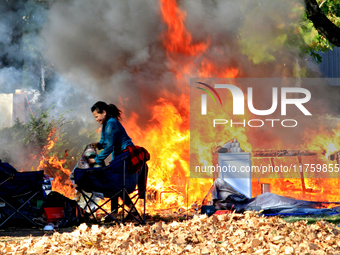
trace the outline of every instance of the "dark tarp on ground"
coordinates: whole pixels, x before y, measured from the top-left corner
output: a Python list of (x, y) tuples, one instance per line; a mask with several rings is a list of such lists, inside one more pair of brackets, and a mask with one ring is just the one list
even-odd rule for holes
[(230, 185), (222, 179), (219, 178), (214, 181), (214, 188), (212, 192), (212, 199), (216, 210), (229, 210), (232, 208), (238, 212), (242, 212), (248, 210), (254, 210), (254, 208), (262, 210), (265, 215), (300, 215), (331, 214), (335, 214), (340, 212), (338, 207), (330, 209), (320, 209), (325, 202), (315, 202), (303, 200), (299, 200), (285, 197), (275, 194), (267, 192), (256, 197), (249, 199), (244, 195), (237, 191)]

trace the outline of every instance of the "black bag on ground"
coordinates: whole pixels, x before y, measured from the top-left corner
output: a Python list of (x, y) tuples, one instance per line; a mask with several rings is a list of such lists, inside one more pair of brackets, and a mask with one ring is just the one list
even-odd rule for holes
[(48, 195), (45, 200), (43, 205), (42, 208), (49, 207), (63, 207), (63, 217), (59, 223), (58, 226), (59, 228), (75, 226), (80, 225), (80, 224), (88, 221), (89, 219), (89, 214), (85, 212), (85, 210), (79, 206), (75, 200), (72, 200), (68, 198), (57, 192), (52, 191)]
[(58, 226), (59, 228), (64, 227), (78, 226), (82, 223), (87, 222), (89, 219), (89, 214), (85, 212), (85, 210), (79, 206), (75, 200), (73, 200), (67, 199), (64, 204), (63, 217), (61, 221)]

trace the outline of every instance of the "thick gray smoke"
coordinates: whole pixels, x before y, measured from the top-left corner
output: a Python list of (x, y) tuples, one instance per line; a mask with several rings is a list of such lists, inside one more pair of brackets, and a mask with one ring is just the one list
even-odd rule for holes
[[(181, 94), (185, 89), (180, 90), (173, 71), (170, 67), (162, 41), (162, 35), (167, 29), (161, 16), (161, 1), (154, 0), (138, 1), (105, 1), (76, 0), (72, 1), (57, 1), (52, 5), (48, 16), (48, 20), (41, 34), (44, 39), (44, 57), (57, 68), (59, 74), (87, 95), (89, 106), (97, 100), (118, 103), (120, 98), (127, 103), (123, 106), (127, 114), (131, 111), (135, 111), (145, 120), (151, 118), (145, 108), (156, 101), (160, 97), (170, 97)], [(221, 70), (227, 67), (235, 67), (240, 69), (240, 75), (244, 77), (250, 77), (254, 75), (262, 77), (281, 77), (284, 73), (285, 66), (289, 66), (294, 62), (297, 49), (283, 50), (285, 46), (276, 35), (279, 25), (283, 29), (291, 22), (299, 19), (301, 13), (296, 14), (294, 18), (286, 19), (292, 7), (291, 3), (279, 3), (266, 0), (250, 4), (246, 1), (199, 1), (188, 0), (177, 1), (181, 10), (186, 13), (185, 20), (186, 29), (191, 33), (194, 42), (202, 42), (209, 43), (209, 48), (205, 53), (192, 57), (183, 57), (177, 56), (178, 63), (172, 65), (181, 68), (184, 61), (196, 63), (191, 67), (192, 75), (196, 75), (204, 59), (211, 61)], [(261, 62), (275, 61), (269, 66), (263, 65), (259, 67), (253, 64)], [(60, 94), (69, 90), (65, 87), (61, 86), (57, 88)], [(281, 50), (281, 56), (274, 53)], [(78, 102), (76, 94), (73, 102)]]
[[(0, 5), (0, 74), (0, 92), (12, 92), (21, 85), (42, 91), (42, 104), (47, 107), (56, 102), (56, 110), (60, 114), (69, 109), (73, 109), (70, 115), (87, 121), (93, 121), (90, 111), (92, 104), (99, 100), (117, 104), (123, 109), (126, 117), (135, 111), (140, 117), (138, 123), (142, 128), (152, 118), (150, 108), (160, 97), (172, 100), (176, 106), (181, 107), (179, 94), (188, 93), (189, 78), (198, 77), (199, 71), (205, 61), (213, 63), (217, 71), (210, 74), (214, 76), (227, 68), (238, 68), (238, 77), (292, 77), (295, 66), (303, 70), (304, 64), (299, 49), (288, 42), (294, 39), (290, 24), (299, 21), (303, 9), (299, 8), (300, 0), (284, 1), (260, 0), (256, 2), (228, 0), (211, 1), (201, 0), (189, 0), (177, 1), (178, 6), (185, 14), (185, 27), (192, 36), (192, 44), (203, 42), (210, 45), (206, 51), (194, 56), (185, 56), (176, 53), (166, 52), (162, 41), (168, 26), (163, 21), (161, 9), (162, 1), (154, 0), (137, 1), (133, 0), (66, 0), (39, 2), (28, 0), (23, 0)], [(181, 71), (184, 63), (191, 63), (189, 73), (178, 82), (175, 70), (177, 66)], [(295, 4), (298, 11), (291, 11)], [(43, 73), (47, 80), (42, 82)], [(22, 31), (29, 31), (20, 36)], [(45, 83), (46, 91), (42, 90)]]
[(29, 99), (33, 105), (36, 101), (36, 97), (37, 93), (30, 93), (41, 91), (41, 68), (44, 64), (41, 48), (41, 39), (39, 32), (45, 23), (47, 11), (47, 4), (37, 4), (33, 1), (20, 0), (18, 1), (9, 0), (0, 2), (0, 87), (0, 93), (14, 93), (15, 89), (23, 89), (29, 91)]
[[(146, 1), (96, 1), (86, 0), (84, 1), (66, 1), (56, 2), (51, 8), (48, 22), (41, 33), (45, 43), (45, 55), (67, 81), (72, 82), (76, 88), (87, 96), (87, 111), (96, 101), (101, 100), (119, 105), (119, 99), (128, 99), (128, 103), (126, 114), (130, 111), (141, 113), (145, 112), (143, 99), (148, 102), (156, 99), (162, 89), (160, 87), (162, 78), (167, 76), (164, 53), (160, 41), (160, 33), (163, 27), (160, 22), (158, 2), (152, 0)], [(57, 89), (59, 94), (69, 90), (62, 85)], [(75, 93), (74, 102), (78, 101)]]
[[(229, 67), (239, 69), (239, 77), (293, 77), (293, 70), (303, 69), (305, 64), (301, 56), (298, 42), (291, 43), (297, 34), (290, 24), (299, 22), (303, 11), (300, 1), (278, 1), (262, 0), (254, 2), (244, 1), (199, 1), (193, 0), (177, 1), (180, 8), (185, 14), (185, 25), (192, 38), (192, 44), (203, 42), (210, 45), (206, 51), (194, 56), (184, 56), (174, 53), (172, 59), (175, 63), (169, 61), (165, 49), (162, 40), (167, 27), (162, 18), (161, 7), (163, 2), (154, 0), (140, 1), (108, 1), (76, 0), (72, 1), (59, 1), (52, 5), (49, 15), (49, 19), (42, 32), (45, 48), (45, 57), (57, 67), (59, 73), (88, 96), (86, 102), (89, 106), (97, 100), (102, 100), (114, 103), (122, 102), (126, 115), (131, 111), (137, 112), (145, 122), (150, 119), (150, 111), (145, 110), (160, 97), (171, 97), (185, 93), (185, 87), (189, 86), (189, 82), (177, 81), (173, 69), (177, 67), (180, 71), (183, 63), (192, 62), (190, 73), (197, 76), (202, 64), (207, 60), (214, 64), (217, 71), (209, 74), (213, 76)], [(58, 90), (59, 94), (69, 90), (61, 86)], [(185, 84), (180, 91), (177, 82)], [(315, 75), (307, 72), (307, 75)]]

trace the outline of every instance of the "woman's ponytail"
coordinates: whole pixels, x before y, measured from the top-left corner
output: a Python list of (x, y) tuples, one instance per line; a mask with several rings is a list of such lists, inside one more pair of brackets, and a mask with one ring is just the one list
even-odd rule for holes
[(122, 111), (117, 108), (116, 105), (112, 104), (110, 104), (108, 105), (109, 111), (107, 111), (109, 115), (113, 117), (119, 121), (121, 120), (121, 115)]

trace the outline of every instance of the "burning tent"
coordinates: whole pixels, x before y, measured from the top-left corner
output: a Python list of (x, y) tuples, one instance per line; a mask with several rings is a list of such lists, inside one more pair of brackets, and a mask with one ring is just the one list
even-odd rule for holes
[[(305, 179), (308, 173), (305, 169), (310, 166), (307, 164), (303, 164), (303, 161), (311, 162), (311, 158), (323, 153), (319, 151), (299, 150), (274, 150), (245, 152), (241, 149), (240, 144), (237, 139), (233, 139), (218, 149), (214, 155), (216, 167), (213, 172), (215, 180), (213, 185), (208, 194), (211, 194), (210, 204), (212, 204), (216, 210), (228, 210), (232, 209), (241, 212), (251, 210), (262, 211), (266, 215), (304, 215), (327, 214), (336, 214), (340, 212), (339, 207), (333, 207), (339, 204), (338, 200), (323, 202), (317, 202), (321, 199), (308, 199), (308, 194), (312, 194), (316, 191), (306, 188), (307, 178)], [(286, 172), (287, 176), (291, 177), (294, 172), (299, 178), (299, 193), (303, 195), (298, 200), (296, 196), (291, 196), (287, 193), (283, 193), (289, 184), (284, 182), (284, 171), (280, 172), (283, 167), (276, 164), (278, 160), (295, 159), (299, 164), (299, 171), (292, 168), (292, 173)], [(281, 194), (276, 194), (277, 187), (272, 189), (275, 191), (271, 193), (271, 183), (282, 183), (281, 187)], [(256, 160), (260, 160), (263, 165), (252, 165)], [(257, 189), (261, 181), (261, 193), (259, 196)], [(270, 159), (267, 165), (263, 164), (268, 157)], [(256, 171), (263, 167), (262, 172)], [(338, 182), (334, 178), (332, 182)], [(334, 160), (335, 156), (329, 158)], [(235, 150), (236, 146), (240, 150)], [(257, 178), (257, 182), (252, 181)], [(208, 204), (204, 200), (203, 204)], [(333, 165), (330, 162), (328, 166)], [(250, 171), (242, 171), (246, 169)]]

